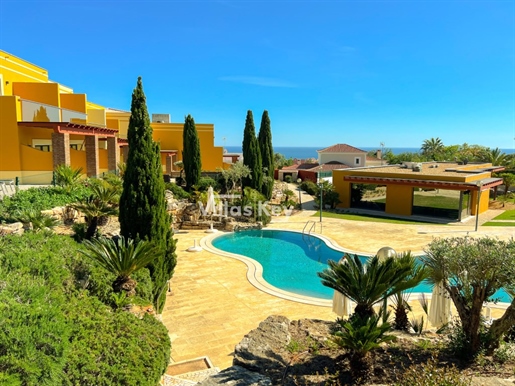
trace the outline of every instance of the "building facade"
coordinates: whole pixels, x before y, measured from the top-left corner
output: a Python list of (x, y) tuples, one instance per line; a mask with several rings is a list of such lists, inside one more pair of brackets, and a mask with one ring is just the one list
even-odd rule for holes
[[(89, 176), (97, 176), (108, 171), (115, 171), (119, 162), (127, 152), (127, 129), (131, 112), (120, 110), (110, 109), (89, 101), (85, 93), (77, 93), (71, 88), (50, 80), (46, 70), (27, 61), (0, 50), (0, 180), (15, 180), (25, 184), (49, 184), (52, 180), (52, 173), (57, 165), (65, 164), (75, 168), (82, 168), (84, 173)], [(160, 122), (152, 122), (154, 140), (161, 143), (163, 172), (172, 171), (174, 162), (182, 160), (182, 137), (183, 123)], [(223, 167), (223, 148), (214, 146), (214, 124), (197, 124), (200, 142), (203, 171), (211, 171)]]

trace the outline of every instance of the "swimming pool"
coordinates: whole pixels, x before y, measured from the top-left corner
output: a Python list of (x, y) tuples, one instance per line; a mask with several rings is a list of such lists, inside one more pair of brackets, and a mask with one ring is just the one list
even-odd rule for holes
[[(338, 261), (348, 251), (335, 249), (329, 246), (321, 238), (296, 232), (280, 230), (249, 230), (219, 236), (211, 241), (212, 246), (219, 250), (249, 257), (261, 265), (262, 270), (261, 274), (264, 280), (272, 286), (284, 291), (308, 297), (324, 300), (331, 300), (334, 290), (322, 285), (319, 277), (315, 274), (327, 268), (327, 260)], [(427, 283), (422, 283), (411, 291), (415, 293), (431, 293), (431, 287)], [(494, 297), (500, 298), (501, 302), (511, 302), (510, 296), (503, 291), (499, 291)], [(364, 261), (369, 256), (361, 256)]]

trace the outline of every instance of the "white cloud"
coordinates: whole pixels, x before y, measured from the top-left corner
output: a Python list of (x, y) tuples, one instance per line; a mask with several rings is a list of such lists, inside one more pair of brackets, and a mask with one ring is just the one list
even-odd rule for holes
[(256, 85), (266, 87), (292, 88), (296, 88), (299, 86), (294, 83), (279, 79), (269, 78), (264, 77), (244, 76), (223, 76), (218, 79), (222, 81), (227, 81), (239, 83)]

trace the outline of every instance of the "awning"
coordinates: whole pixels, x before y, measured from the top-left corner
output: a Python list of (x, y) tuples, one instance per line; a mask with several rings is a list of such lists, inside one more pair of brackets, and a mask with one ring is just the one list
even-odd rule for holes
[(471, 182), (452, 182), (448, 181), (426, 180), (406, 179), (379, 177), (353, 176), (344, 176), (343, 180), (348, 182), (369, 184), (390, 185), (405, 185), (429, 189), (443, 189), (464, 191), (467, 190), (481, 190), (481, 191), (489, 189), (495, 186), (502, 185), (503, 181), (502, 178), (487, 178)]
[(23, 122), (18, 122), (18, 126), (25, 127), (35, 127), (42, 128), (53, 129), (55, 133), (60, 133), (75, 134), (88, 136), (92, 136), (115, 137), (119, 131), (117, 129), (113, 129), (102, 127), (89, 125), (85, 124), (81, 124), (66, 122), (33, 122), (21, 121)]

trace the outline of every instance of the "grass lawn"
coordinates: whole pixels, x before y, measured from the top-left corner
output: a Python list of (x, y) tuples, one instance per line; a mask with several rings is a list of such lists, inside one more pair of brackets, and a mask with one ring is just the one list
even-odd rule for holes
[[(428, 224), (435, 225), (435, 223), (429, 222), (410, 220), (403, 220), (390, 218), (386, 217), (382, 217), (379, 215), (355, 214), (350, 214), (327, 212), (323, 212), (322, 215), (325, 218), (333, 218), (349, 220), (357, 221), (376, 222), (386, 223), (401, 224)], [(319, 210), (317, 213), (311, 217), (319, 217), (320, 215)], [(440, 225), (447, 225), (445, 224), (437, 224)]]
[(511, 227), (515, 227), (515, 222), (501, 222), (492, 221), (482, 224), (482, 226), (498, 226)]
[(494, 218), (493, 220), (514, 220), (515, 222), (515, 210), (506, 210), (506, 211), (499, 215)]

